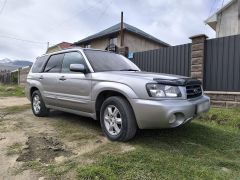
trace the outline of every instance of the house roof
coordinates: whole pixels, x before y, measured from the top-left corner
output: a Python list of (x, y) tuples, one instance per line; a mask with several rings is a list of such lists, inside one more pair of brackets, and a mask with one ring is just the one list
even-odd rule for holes
[(59, 43), (58, 45), (61, 49), (65, 49), (70, 47), (72, 44), (73, 43), (65, 42), (61, 42), (63, 43)]
[(55, 47), (59, 47), (60, 49), (64, 49), (69, 48), (72, 44), (73, 43), (66, 42), (63, 42), (59, 43), (48, 48), (50, 49)]
[(204, 22), (214, 29), (215, 30), (216, 30), (217, 20), (218, 13), (219, 14), (223, 12), (223, 11), (233, 4), (236, 0), (232, 0), (230, 1), (221, 8), (218, 10), (207, 19), (204, 21)]
[[(107, 36), (113, 34), (118, 33), (120, 31), (121, 27), (121, 23), (119, 23), (95, 34), (87, 37), (81, 40), (74, 43), (75, 44), (81, 44), (86, 43), (92, 40)], [(158, 39), (151, 35), (150, 35), (143, 31), (137, 28), (126, 23), (123, 23), (123, 29), (127, 31), (131, 32), (138, 35), (155, 42), (166, 46), (170, 46), (170, 45)]]

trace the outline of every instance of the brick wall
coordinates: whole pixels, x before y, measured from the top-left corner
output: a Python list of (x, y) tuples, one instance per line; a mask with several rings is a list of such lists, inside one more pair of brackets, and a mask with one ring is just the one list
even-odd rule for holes
[[(208, 37), (206, 35), (203, 34), (190, 37), (192, 41), (192, 50), (191, 69), (191, 77), (201, 80), (204, 84), (203, 79), (204, 65), (205, 41)], [(205, 94), (207, 94), (211, 99), (211, 105), (215, 107), (222, 107), (233, 108), (240, 107), (240, 92), (232, 92), (212, 91), (206, 91)]]
[(217, 107), (222, 107), (233, 108), (240, 107), (240, 92), (226, 92), (210, 91), (206, 91), (205, 93), (211, 98), (211, 102), (212, 106)]
[(191, 71), (191, 77), (199, 79), (201, 81), (203, 81), (203, 77), (204, 59), (204, 43), (208, 36), (200, 34), (202, 35), (198, 35), (190, 37), (190, 38), (192, 41), (192, 50)]

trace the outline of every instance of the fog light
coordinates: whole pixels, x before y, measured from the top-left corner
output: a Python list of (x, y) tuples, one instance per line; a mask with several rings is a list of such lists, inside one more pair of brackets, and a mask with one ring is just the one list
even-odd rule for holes
[(172, 114), (174, 115), (171, 115), (169, 119), (169, 123), (171, 124), (175, 122), (177, 120), (176, 115)]

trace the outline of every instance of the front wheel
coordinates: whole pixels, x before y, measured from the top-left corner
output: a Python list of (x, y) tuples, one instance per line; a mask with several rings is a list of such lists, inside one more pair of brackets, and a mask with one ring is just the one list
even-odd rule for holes
[(100, 121), (102, 129), (104, 133), (110, 140), (115, 141), (127, 141), (134, 137), (136, 133), (137, 129), (137, 126), (134, 114), (131, 106), (127, 100), (121, 97), (117, 96), (113, 96), (106, 99), (102, 105), (100, 113)]
[(38, 117), (43, 117), (48, 115), (49, 111), (48, 107), (47, 109), (41, 95), (40, 91), (37, 90), (33, 92), (32, 95), (31, 103), (32, 107), (33, 114)]

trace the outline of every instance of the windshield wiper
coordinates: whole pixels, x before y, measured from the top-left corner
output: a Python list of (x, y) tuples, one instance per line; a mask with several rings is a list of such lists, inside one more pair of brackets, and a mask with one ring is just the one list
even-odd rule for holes
[(137, 71), (139, 70), (133, 69), (122, 69), (119, 71)]

